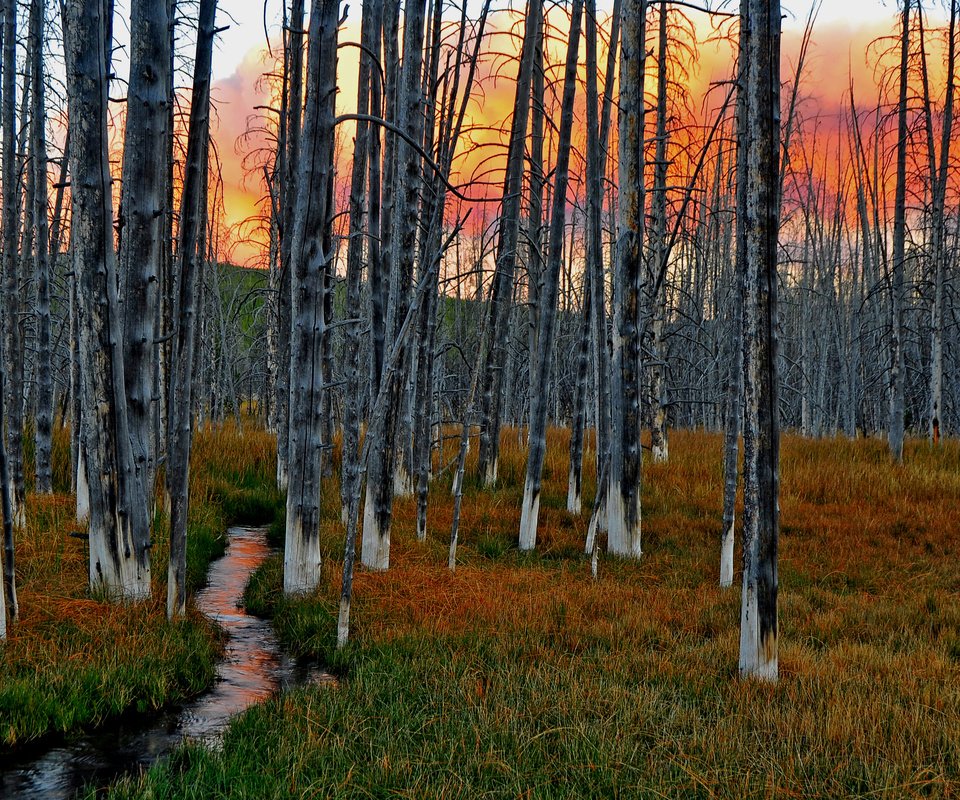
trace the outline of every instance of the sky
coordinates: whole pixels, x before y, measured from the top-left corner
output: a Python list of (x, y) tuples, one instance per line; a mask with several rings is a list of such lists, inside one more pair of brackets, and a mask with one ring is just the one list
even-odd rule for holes
[[(214, 134), (223, 167), (225, 216), (227, 223), (236, 226), (242, 220), (255, 214), (260, 196), (259, 173), (243, 160), (244, 146), (238, 146), (256, 106), (267, 104), (268, 98), (258, 79), (265, 69), (265, 22), (274, 43), (279, 40), (282, 0), (229, 0), (219, 0), (218, 26), (230, 26), (218, 36), (214, 60), (214, 84), (213, 95), (217, 110)], [(897, 10), (895, 0), (823, 0), (819, 8), (810, 58), (811, 92), (836, 93), (835, 103), (840, 103), (840, 94), (847, 85), (848, 65), (863, 66), (867, 42), (876, 36), (894, 28)], [(784, 0), (785, 76), (790, 73), (788, 41), (797, 41), (814, 0)], [(705, 53), (701, 79), (705, 82), (726, 77), (729, 55), (719, 52), (711, 58)], [(354, 50), (341, 50), (341, 97), (348, 97), (354, 92), (350, 78), (356, 71)], [(263, 248), (254, 243), (240, 241), (229, 255), (238, 262), (255, 263)], [(362, 0), (353, 0), (348, 6), (346, 27), (341, 39), (356, 40)], [(713, 8), (736, 12), (738, 6), (735, 0), (709, 0)], [(600, 11), (612, 4), (611, 0), (599, 0)], [(506, 5), (510, 0), (501, 0), (494, 7)], [(514, 6), (522, 6), (524, 0), (514, 0)]]

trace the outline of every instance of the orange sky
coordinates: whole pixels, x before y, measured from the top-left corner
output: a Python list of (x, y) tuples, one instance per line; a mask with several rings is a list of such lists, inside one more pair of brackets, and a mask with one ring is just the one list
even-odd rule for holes
[[(224, 188), (225, 219), (233, 231), (230, 258), (239, 263), (264, 264), (263, 236), (258, 240), (250, 237), (251, 227), (243, 223), (261, 212), (263, 189), (256, 149), (273, 147), (268, 133), (262, 129), (246, 135), (258, 106), (276, 105), (262, 76), (272, 65), (263, 47), (248, 50), (231, 76), (215, 81), (213, 95), (217, 109), (214, 136), (220, 156)], [(817, 26), (801, 84), (801, 112), (806, 120), (819, 115), (818, 129), (823, 137), (837, 136), (840, 109), (848, 102), (846, 95), (852, 73), (860, 105), (871, 106), (877, 101), (876, 61), (879, 50), (870, 43), (894, 30), (895, 20), (885, 23), (876, 21), (856, 27), (840, 20)], [(479, 89), (471, 116), (485, 127), (472, 130), (460, 150), (469, 152), (460, 159), (457, 173), (462, 176), (481, 175), (493, 185), (469, 187), (469, 194), (496, 197), (499, 193), (498, 159), (489, 157), (505, 153), (516, 66), (500, 57), (487, 56), (478, 68)], [(684, 79), (690, 107), (698, 117), (703, 113), (704, 97), (712, 82), (729, 79), (731, 66), (730, 46), (700, 18), (697, 22), (698, 52)], [(344, 47), (340, 51), (338, 110), (351, 111), (356, 93), (357, 49)], [(501, 11), (487, 26), (495, 39), (484, 47), (486, 51), (516, 51), (516, 39), (507, 33), (516, 17)], [(557, 13), (553, 15), (554, 37), (548, 48), (548, 61), (554, 63), (549, 78), (560, 81), (567, 22)], [(800, 30), (795, 24), (784, 31), (782, 78), (792, 84), (800, 38)], [(339, 132), (341, 166), (349, 163), (352, 131), (345, 125)], [(353, 18), (341, 32), (341, 42), (358, 40), (357, 21)], [(931, 51), (931, 66), (935, 75), (941, 72), (936, 52)], [(714, 108), (721, 101), (718, 92), (708, 106)], [(486, 217), (495, 215), (495, 206), (488, 206)], [(604, 17), (600, 27), (605, 31), (609, 25)], [(606, 56), (600, 53), (601, 71)], [(576, 153), (571, 172), (576, 173)]]

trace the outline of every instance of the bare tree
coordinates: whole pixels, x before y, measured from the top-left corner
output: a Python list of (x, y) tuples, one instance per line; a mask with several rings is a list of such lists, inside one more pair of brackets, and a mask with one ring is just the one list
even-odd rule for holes
[(325, 269), (333, 254), (331, 246), (334, 123), (336, 86), (338, 0), (312, 0), (308, 38), (307, 98), (303, 133), (304, 149), (300, 160), (297, 184), (298, 191), (291, 252), (293, 274), (290, 345), (290, 413), (289, 467), (284, 558), (284, 590), (287, 595), (309, 591), (317, 586), (320, 578), (319, 515), (323, 423), (320, 396), (325, 389), (322, 378), (322, 339), (328, 334), (322, 296)]
[(166, 479), (170, 501), (170, 553), (167, 588), (167, 616), (171, 618), (183, 616), (186, 610), (186, 552), (189, 499), (189, 469), (194, 417), (194, 375), (193, 364), (198, 310), (196, 301), (198, 274), (204, 256), (201, 231), (207, 208), (205, 187), (208, 162), (210, 89), (213, 43), (215, 35), (216, 0), (200, 0), (196, 51), (180, 218), (175, 304), (174, 347), (172, 359), (167, 431), (168, 437)]
[(777, 554), (779, 535), (779, 442), (777, 304), (778, 276), (780, 117), (780, 0), (748, 0), (745, 33), (746, 37), (746, 151), (739, 154), (747, 159), (746, 175), (744, 349), (744, 533), (739, 666), (741, 675), (776, 681), (778, 673)]
[(642, 467), (640, 400), (641, 378), (640, 318), (641, 282), (643, 277), (642, 248), (644, 226), (643, 145), (645, 116), (643, 102), (646, 49), (646, 0), (626, 0), (623, 7), (620, 76), (618, 233), (613, 291), (613, 359), (611, 375), (611, 422), (607, 509), (608, 547), (610, 553), (637, 558), (641, 555), (641, 513), (640, 498)]
[(127, 418), (120, 312), (118, 303), (116, 254), (114, 249), (106, 114), (107, 94), (106, 21), (102, 4), (70, 0), (64, 6), (65, 47), (70, 131), (73, 216), (71, 228), (77, 287), (81, 423), (81, 435), (89, 495), (90, 585), (125, 598), (138, 599), (150, 596), (150, 540), (142, 538), (142, 532), (149, 530), (148, 515), (133, 456)]
[[(583, 11), (583, 0), (573, 0), (561, 109), (547, 261), (544, 272), (543, 289), (540, 298), (537, 369), (538, 378), (541, 386), (548, 386), (551, 378), (560, 272), (563, 249), (569, 167), (577, 75), (577, 60)], [(533, 550), (536, 544), (543, 464), (545, 458), (548, 399), (545, 392), (537, 392), (531, 399), (529, 446), (519, 534), (519, 546), (521, 550)]]

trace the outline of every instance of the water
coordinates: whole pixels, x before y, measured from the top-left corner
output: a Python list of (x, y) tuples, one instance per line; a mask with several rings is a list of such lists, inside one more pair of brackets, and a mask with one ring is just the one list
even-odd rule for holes
[(58, 746), (0, 756), (0, 799), (9, 800), (59, 800), (73, 797), (86, 785), (103, 787), (122, 776), (136, 774), (170, 752), (186, 737), (215, 745), (231, 717), (250, 706), (288, 687), (333, 679), (314, 665), (295, 661), (282, 653), (269, 621), (247, 615), (238, 605), (249, 576), (270, 552), (263, 529), (230, 528), (227, 554), (211, 564), (206, 588), (196, 596), (197, 604), (201, 611), (218, 622), (228, 634), (224, 657), (218, 666), (216, 685), (191, 703), (168, 711), (107, 724), (104, 728)]

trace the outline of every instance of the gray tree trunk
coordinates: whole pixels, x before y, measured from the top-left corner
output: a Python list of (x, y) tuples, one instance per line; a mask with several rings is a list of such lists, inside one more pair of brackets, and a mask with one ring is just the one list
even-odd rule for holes
[(157, 455), (154, 451), (157, 405), (154, 401), (155, 365), (158, 357), (157, 330), (161, 260), (164, 247), (164, 221), (167, 215), (165, 186), (167, 162), (162, 149), (168, 117), (171, 54), (167, 3), (154, 0), (134, 0), (131, 7), (131, 58), (125, 131), (120, 224), (122, 232), (119, 265), (123, 289), (123, 338), (126, 393), (131, 439), (138, 475), (151, 509), (154, 497)]
[(320, 581), (319, 516), (323, 425), (321, 399), (324, 389), (322, 377), (323, 338), (328, 335), (323, 303), (324, 274), (332, 256), (332, 197), (338, 1), (334, 0), (312, 0), (308, 41), (307, 97), (303, 134), (304, 147), (297, 183), (298, 193), (291, 252), (293, 274), (290, 345), (289, 466), (284, 557), (284, 591), (287, 595), (311, 591)]
[(32, 83), (30, 131), (34, 192), (35, 246), (35, 272), (37, 284), (37, 370), (35, 443), (36, 486), (38, 493), (52, 493), (51, 451), (52, 447), (53, 392), (51, 337), (49, 235), (48, 218), (48, 186), (46, 132), (45, 81), (43, 50), (45, 23), (45, 0), (32, 0), (30, 10), (30, 46)]
[(780, 0), (748, 0), (746, 59), (747, 165), (745, 240), (746, 288), (744, 358), (745, 411), (744, 420), (744, 530), (739, 669), (741, 676), (776, 681), (778, 673), (777, 556), (779, 533), (779, 452), (777, 275), (779, 218), (780, 88)]
[[(539, 384), (544, 387), (550, 386), (553, 358), (560, 270), (562, 260), (571, 141), (577, 74), (577, 59), (583, 10), (583, 0), (573, 0), (571, 22), (568, 44), (558, 138), (558, 146), (547, 260), (545, 267), (540, 310), (540, 328), (537, 335), (539, 353), (537, 361)], [(521, 550), (533, 550), (536, 544), (543, 464), (546, 450), (546, 434), (549, 398), (547, 391), (539, 391), (531, 399), (529, 447), (519, 534), (519, 546)]]
[(117, 294), (117, 268), (114, 248), (107, 129), (107, 88), (106, 25), (101, 4), (70, 0), (64, 6), (65, 47), (70, 133), (73, 214), (71, 228), (77, 285), (81, 412), (81, 435), (89, 495), (90, 585), (126, 599), (143, 599), (150, 595), (150, 541), (141, 535), (149, 529), (147, 506), (135, 466), (127, 419), (120, 311)]
[[(393, 263), (387, 329), (392, 342), (397, 342), (400, 329), (409, 307), (416, 247), (417, 224), (422, 184), (419, 154), (411, 142), (420, 143), (423, 129), (422, 96), (422, 79), (425, 0), (408, 0), (405, 6), (404, 25), (404, 52), (399, 99), (398, 128), (406, 134), (397, 145), (398, 202), (395, 207), (396, 237), (395, 248), (391, 251)], [(369, 569), (384, 570), (389, 567), (389, 559), (398, 434), (406, 376), (397, 371), (391, 374), (383, 437), (372, 452), (364, 507), (361, 561)], [(404, 349), (399, 363), (409, 364), (411, 352)]]
[(908, 137), (907, 114), (910, 8), (911, 0), (904, 0), (901, 35), (899, 93), (897, 118), (896, 180), (893, 230), (892, 277), (891, 288), (890, 409), (888, 429), (888, 442), (891, 455), (896, 462), (902, 462), (903, 456), (905, 413), (905, 395), (903, 333), (903, 321), (906, 221), (906, 168)]
[(204, 253), (201, 241), (202, 218), (206, 216), (205, 178), (209, 140), (210, 90), (213, 43), (215, 34), (216, 0), (200, 0), (197, 40), (180, 216), (177, 265), (177, 283), (174, 332), (174, 347), (170, 375), (170, 394), (168, 406), (166, 482), (170, 499), (170, 553), (167, 589), (167, 614), (170, 619), (183, 616), (186, 610), (186, 554), (189, 501), (189, 469), (194, 417), (193, 391), (194, 385), (193, 363), (198, 310), (196, 301), (198, 277)]
[(12, 0), (5, 0), (2, 39), (2, 105), (0, 111), (2, 118), (3, 142), (2, 165), (3, 217), (2, 267), (3, 287), (3, 354), (7, 376), (6, 391), (2, 399), (7, 408), (5, 433), (11, 486), (11, 512), (15, 528), (25, 525), (24, 507), (23, 434), (23, 391), (24, 357), (22, 343), (19, 263), (18, 254), (20, 224), (17, 173), (16, 77), (17, 4)]
[(645, 120), (643, 101), (646, 49), (646, 0), (625, 0), (622, 21), (619, 123), (619, 190), (616, 264), (613, 286), (613, 359), (611, 375), (611, 427), (607, 509), (608, 549), (612, 554), (636, 558), (641, 555), (641, 497), (642, 465), (640, 400), (641, 380), (640, 317), (641, 284), (643, 277), (642, 250), (644, 224), (643, 147)]
[(481, 432), (478, 471), (486, 486), (496, 483), (499, 457), (499, 438), (502, 419), (502, 385), (509, 334), (509, 325), (519, 233), (525, 142), (528, 122), (535, 53), (541, 33), (540, 20), (542, 12), (542, 0), (528, 0), (509, 144), (493, 284), (491, 322), (486, 331), (486, 341), (482, 349), (485, 361), (481, 395)]

